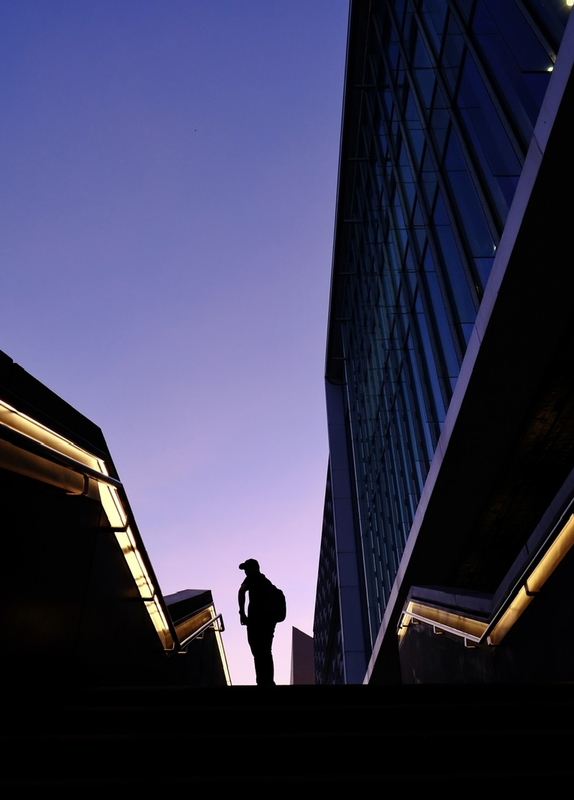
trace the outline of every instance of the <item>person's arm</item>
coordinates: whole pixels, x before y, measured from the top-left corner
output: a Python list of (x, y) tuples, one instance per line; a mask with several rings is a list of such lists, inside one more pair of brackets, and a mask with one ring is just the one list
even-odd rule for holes
[(241, 625), (247, 625), (247, 617), (245, 613), (245, 603), (246, 591), (247, 591), (243, 583), (241, 585), (238, 593), (239, 611)]

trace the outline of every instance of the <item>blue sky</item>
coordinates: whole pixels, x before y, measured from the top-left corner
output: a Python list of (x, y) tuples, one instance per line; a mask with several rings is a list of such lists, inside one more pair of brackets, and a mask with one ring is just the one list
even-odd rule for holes
[(348, 5), (347, 0), (8, 0), (0, 5), (0, 255), (4, 285), (0, 298), (0, 348), (103, 429), (164, 594), (187, 588), (210, 588), (226, 622), (225, 643), (234, 683), (253, 683), (254, 675), (244, 630), (238, 624), (236, 594), (242, 575), (236, 566), (247, 557), (258, 557), (263, 571), (287, 593), (289, 619), (278, 628), (275, 649), (278, 682), (289, 682), (291, 624), (311, 634), (327, 457), (323, 374)]

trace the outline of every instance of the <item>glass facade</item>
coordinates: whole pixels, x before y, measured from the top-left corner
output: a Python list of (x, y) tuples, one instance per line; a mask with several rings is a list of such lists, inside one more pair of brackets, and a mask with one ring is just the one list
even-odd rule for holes
[(511, 204), (570, 10), (565, 0), (377, 0), (351, 4), (326, 380), (343, 385), (355, 509), (355, 536), (368, 629), (366, 650), (373, 646), (396, 575)]
[(341, 638), (342, 633), (339, 609), (339, 597), (336, 561), (337, 557), (333, 523), (333, 506), (330, 470), (327, 476), (327, 487), (319, 563), (319, 570), (317, 586), (317, 614), (314, 625), (315, 673), (321, 676), (321, 683), (336, 684), (345, 683), (344, 659)]

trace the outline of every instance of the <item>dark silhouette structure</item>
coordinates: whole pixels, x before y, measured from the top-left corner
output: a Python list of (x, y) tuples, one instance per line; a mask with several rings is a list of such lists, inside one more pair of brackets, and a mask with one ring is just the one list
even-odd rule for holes
[(574, 99), (574, 24), (569, 3), (557, 0), (351, 0), (325, 376), (329, 442), (329, 456), (314, 630), (317, 683), (569, 681), (574, 671), (574, 653), (569, 616), (574, 558), (574, 406), (571, 237), (572, 201), (566, 190), (574, 176), (570, 128)]
[(164, 598), (123, 486), (101, 430), (0, 351), (0, 491), (5, 549), (1, 569), (2, 603), (2, 659), (4, 679), (14, 687), (137, 685), (176, 685), (226, 686), (230, 681), (221, 635), (223, 625), (209, 590), (186, 590)]
[[(248, 640), (254, 659), (257, 685), (264, 686), (274, 686), (274, 667), (272, 653), (272, 646), (276, 623), (272, 593), (274, 588), (270, 581), (260, 571), (259, 563), (254, 559), (249, 559), (238, 566), (246, 572), (246, 577), (240, 587), (238, 595), (240, 620), (242, 625), (246, 625)], [(245, 610), (246, 592), (249, 592), (249, 602), (246, 615)]]
[(293, 626), (292, 631), (292, 640), (291, 685), (311, 685), (315, 683), (314, 655), (314, 645), (313, 638), (297, 628)]

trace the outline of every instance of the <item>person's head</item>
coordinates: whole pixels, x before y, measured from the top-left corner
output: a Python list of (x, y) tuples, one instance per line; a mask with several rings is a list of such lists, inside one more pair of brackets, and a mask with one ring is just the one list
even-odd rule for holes
[(239, 565), (239, 569), (244, 570), (247, 576), (259, 573), (260, 569), (258, 561), (254, 559), (248, 559)]

